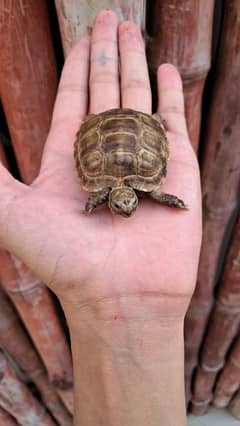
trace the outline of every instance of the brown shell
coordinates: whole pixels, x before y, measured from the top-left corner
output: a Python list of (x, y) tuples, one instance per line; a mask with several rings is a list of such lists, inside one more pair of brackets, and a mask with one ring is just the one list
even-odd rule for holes
[(138, 190), (149, 192), (158, 187), (163, 179), (166, 175), (167, 167), (167, 162), (169, 154), (168, 143), (161, 120), (147, 114), (129, 109), (112, 109), (96, 115), (87, 116), (78, 133), (74, 148), (74, 156), (76, 163), (76, 167), (82, 186), (86, 191), (95, 192), (107, 187), (118, 187), (125, 184), (129, 185)]

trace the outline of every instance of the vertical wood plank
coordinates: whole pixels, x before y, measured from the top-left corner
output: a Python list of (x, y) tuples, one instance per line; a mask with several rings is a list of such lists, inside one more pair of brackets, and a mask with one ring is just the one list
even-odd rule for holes
[(25, 183), (30, 184), (37, 175), (39, 170), (42, 152), (49, 127), (57, 86), (57, 75), (55, 57), (52, 42), (46, 1), (25, 0), (19, 1), (4, 0), (0, 4), (0, 38), (1, 42), (0, 57), (0, 94), (20, 172)]
[(44, 409), (42, 405), (33, 396), (28, 388), (17, 376), (13, 369), (7, 361), (4, 355), (0, 352), (0, 406), (11, 414), (21, 426), (30, 426), (40, 424), (44, 426), (54, 426), (54, 422), (49, 415)]
[(238, 391), (235, 395), (234, 395), (228, 406), (228, 410), (232, 416), (240, 420), (240, 387)]
[(218, 380), (214, 393), (214, 398), (213, 402), (216, 407), (226, 407), (230, 402), (232, 398), (235, 393), (240, 387), (240, 337), (238, 337), (231, 351), (230, 355), (222, 372)]
[(224, 19), (213, 93), (208, 117), (206, 139), (206, 146), (202, 168), (203, 209), (204, 213), (203, 238), (200, 260), (197, 285), (185, 321), (186, 376), (190, 377), (193, 370), (197, 363), (199, 350), (214, 300), (214, 295), (213, 291), (216, 283), (217, 273), (224, 240), (229, 222), (236, 210), (239, 200), (238, 195), (240, 176), (240, 146), (239, 142), (240, 128), (240, 78), (240, 5), (238, 0), (232, 0), (225, 3)]
[(58, 389), (66, 389), (71, 387), (73, 382), (70, 352), (64, 335), (63, 334), (50, 294), (42, 282), (21, 262), (4, 250), (0, 250), (0, 278), (3, 286), (9, 296), (13, 302), (29, 333), (45, 365), (48, 372), (50, 382)]
[[(36, 385), (41, 395), (43, 401), (52, 414), (58, 421), (61, 426), (72, 426), (72, 421), (71, 416), (69, 415), (56, 394), (56, 391), (53, 386), (49, 383), (45, 369), (38, 355), (22, 325), (17, 314), (3, 290), (0, 287), (0, 347), (10, 355), (21, 369)], [(0, 425), (4, 426), (6, 424), (1, 422), (1, 412), (0, 414)]]
[(240, 323), (240, 217), (234, 229), (229, 251), (225, 261), (225, 266), (222, 280), (218, 291), (214, 309), (211, 315), (207, 332), (201, 351), (200, 363), (194, 381), (194, 388), (192, 402), (192, 411), (195, 414), (202, 414), (207, 411), (208, 406), (212, 399), (213, 393), (213, 388), (217, 375), (224, 365), (226, 355), (238, 331)]
[(202, 97), (205, 80), (210, 67), (211, 57), (212, 24), (213, 18), (214, 0), (205, 1), (187, 0), (153, 0), (150, 6), (151, 8), (150, 19), (148, 27), (150, 38), (148, 49), (148, 56), (151, 73), (154, 79), (156, 74), (158, 66), (162, 63), (169, 62), (175, 65), (181, 74), (184, 86), (185, 106), (188, 129), (191, 141), (196, 152), (198, 150), (201, 115)]
[(17, 424), (13, 417), (9, 415), (6, 411), (1, 408), (0, 409), (0, 425), (7, 426), (17, 426)]

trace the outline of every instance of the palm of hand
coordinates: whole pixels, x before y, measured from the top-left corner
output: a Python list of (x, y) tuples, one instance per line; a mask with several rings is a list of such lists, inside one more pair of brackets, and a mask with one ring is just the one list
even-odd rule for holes
[[(71, 304), (78, 304), (90, 299), (103, 299), (134, 294), (157, 294), (164, 299), (172, 297), (176, 300), (184, 299), (183, 310), (186, 309), (195, 281), (200, 242), (200, 226), (201, 216), (198, 168), (195, 157), (189, 144), (183, 114), (181, 86), (179, 78), (175, 70), (168, 65), (159, 72), (159, 96), (161, 96), (160, 111), (167, 120), (170, 145), (170, 159), (167, 180), (163, 190), (177, 195), (184, 200), (189, 207), (189, 211), (180, 211), (161, 206), (152, 201), (142, 200), (136, 213), (129, 219), (113, 216), (106, 207), (100, 208), (89, 217), (81, 214), (88, 195), (81, 190), (74, 170), (73, 151), (74, 138), (82, 116), (86, 113), (86, 99), (82, 99), (84, 95), (72, 90), (72, 74), (77, 73), (73, 67), (83, 74), (84, 65), (75, 65), (77, 56), (86, 49), (87, 42), (85, 38), (70, 56), (63, 75), (59, 93), (55, 108), (52, 127), (46, 145), (40, 175), (29, 188), (21, 186), (20, 192), (12, 198), (8, 220), (18, 232), (4, 240), (5, 245), (28, 264), (53, 290), (61, 300)], [(151, 100), (150, 90), (146, 101), (145, 89), (137, 88), (140, 94), (138, 98), (128, 94), (126, 89), (122, 96), (125, 106), (149, 112)], [(106, 100), (104, 105), (99, 105), (99, 96), (93, 92), (90, 109), (92, 113), (118, 106), (119, 101)], [(106, 16), (102, 21), (98, 17), (93, 34), (96, 40), (106, 28)], [(135, 34), (136, 51), (143, 47), (141, 37), (135, 26), (130, 24), (131, 36)], [(78, 111), (66, 111), (62, 99), (71, 96), (71, 103), (78, 103)], [(109, 11), (111, 24), (112, 37), (116, 37), (116, 19)], [(118, 84), (114, 83), (111, 88), (110, 98), (118, 97)], [(127, 30), (122, 23), (122, 50), (127, 42), (126, 36)], [(124, 52), (122, 58), (122, 71), (127, 80), (127, 69), (124, 70)], [(144, 75), (145, 58), (140, 57), (143, 64), (138, 64)], [(91, 74), (99, 75), (93, 62)], [(66, 119), (70, 116), (74, 118), (71, 125)], [(172, 104), (167, 105), (167, 93)], [(85, 57), (85, 69), (89, 58)], [(166, 93), (161, 95), (161, 87)], [(75, 84), (83, 85), (82, 81)], [(131, 102), (126, 101), (131, 96)]]
[[(88, 194), (82, 191), (75, 172), (73, 158), (69, 158), (69, 167), (58, 168), (55, 175), (53, 168), (50, 176), (48, 171), (43, 171), (30, 190), (27, 203), (30, 223), (34, 217), (34, 232), (36, 240), (34, 246), (42, 248), (38, 263), (33, 255), (34, 268), (61, 298), (74, 302), (85, 301), (86, 299), (110, 297), (141, 292), (176, 296), (189, 298), (193, 289), (194, 275), (196, 271), (196, 265), (193, 253), (198, 250), (199, 236), (197, 232), (199, 218), (194, 201), (197, 197), (195, 183), (193, 176), (194, 162), (179, 163), (185, 176), (173, 186), (171, 182), (174, 178), (177, 159), (170, 162), (166, 188), (181, 195), (188, 201), (189, 211), (172, 209), (147, 200), (142, 200), (135, 214), (129, 219), (112, 215), (106, 206), (101, 207), (88, 217), (82, 213)], [(25, 241), (29, 237), (25, 235)]]

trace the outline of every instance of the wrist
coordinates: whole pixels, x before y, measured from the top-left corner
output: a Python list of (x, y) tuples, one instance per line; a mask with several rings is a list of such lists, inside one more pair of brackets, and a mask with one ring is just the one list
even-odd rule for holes
[(188, 297), (167, 295), (161, 295), (153, 292), (149, 294), (129, 294), (116, 296), (102, 297), (86, 300), (79, 303), (78, 300), (75, 304), (71, 299), (71, 302), (64, 300), (60, 300), (67, 319), (69, 328), (77, 331), (80, 324), (80, 319), (99, 323), (112, 321), (117, 323), (120, 321), (124, 322), (141, 321), (155, 321), (164, 328), (178, 329), (182, 327), (186, 310), (189, 302)]
[[(185, 425), (184, 386), (183, 373), (183, 318), (164, 316), (160, 308), (156, 297), (141, 298), (135, 297), (117, 299), (99, 302), (82, 306), (78, 314), (72, 310), (69, 316), (65, 307), (66, 313), (70, 328), (74, 365), (75, 387), (75, 398), (77, 402), (76, 424), (86, 425), (91, 424), (101, 424), (103, 418), (105, 426), (112, 425), (156, 425), (160, 423), (166, 426), (175, 424), (176, 419), (179, 426)], [(174, 420), (172, 411), (174, 405)]]

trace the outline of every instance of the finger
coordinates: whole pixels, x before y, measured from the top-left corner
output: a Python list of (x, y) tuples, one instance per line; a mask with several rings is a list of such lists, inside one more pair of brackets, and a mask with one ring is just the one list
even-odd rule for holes
[(90, 54), (90, 42), (89, 37), (84, 37), (76, 44), (70, 52), (65, 62), (60, 81), (55, 104), (50, 131), (45, 147), (42, 163), (52, 159), (57, 160), (59, 155), (63, 156), (72, 155), (73, 144), (76, 133), (87, 111), (88, 95), (89, 58)]
[(122, 107), (126, 108), (130, 108), (151, 114), (151, 103), (152, 103), (149, 77), (145, 51), (144, 42), (139, 28), (132, 22), (126, 21), (119, 25), (119, 44), (121, 64), (121, 83)]
[(177, 135), (183, 136), (182, 140), (188, 142), (188, 135), (185, 117), (184, 104), (184, 100), (182, 83), (181, 78), (176, 68), (169, 64), (164, 64), (159, 67), (157, 75), (158, 89), (158, 99), (159, 97), (158, 111), (159, 113), (166, 123), (166, 127), (168, 131), (173, 133)]
[(18, 182), (20, 186), (24, 186), (23, 185), (14, 179), (6, 169), (1, 162), (1, 154), (0, 156), (0, 191), (1, 195), (0, 200), (0, 208), (2, 209), (8, 202), (12, 197), (14, 197), (17, 192), (18, 188)]
[[(27, 187), (18, 181), (13, 178), (1, 162), (3, 160), (2, 156), (2, 152), (0, 150), (0, 195), (1, 193), (0, 202), (0, 243), (3, 245), (9, 233), (9, 229), (11, 228), (9, 221), (9, 212), (10, 206), (12, 206), (15, 199), (19, 197)], [(16, 211), (15, 214), (21, 214), (21, 211)]]
[(17, 192), (20, 188), (25, 186), (18, 181), (14, 179), (12, 175), (8, 172), (9, 164), (8, 166), (8, 161), (2, 144), (1, 143), (1, 138), (0, 141), (0, 195), (1, 193), (0, 200), (0, 209), (8, 204), (8, 200), (11, 200), (17, 193)]
[(98, 113), (108, 109), (119, 107), (120, 103), (119, 85), (118, 62), (117, 32), (118, 22), (116, 14), (113, 12), (108, 10), (104, 10), (97, 15), (92, 32), (91, 53), (90, 87), (90, 113)]
[(170, 156), (168, 164), (167, 177), (162, 187), (163, 192), (172, 193), (183, 199), (189, 209), (197, 214), (195, 209), (201, 210), (199, 205), (200, 197), (200, 187), (199, 170), (196, 156), (189, 141), (185, 118), (183, 88), (181, 78), (175, 67), (169, 64), (164, 64), (159, 67), (157, 75), (158, 85), (158, 93), (159, 99), (158, 112), (164, 120), (164, 123), (167, 129), (167, 135), (170, 146)]

